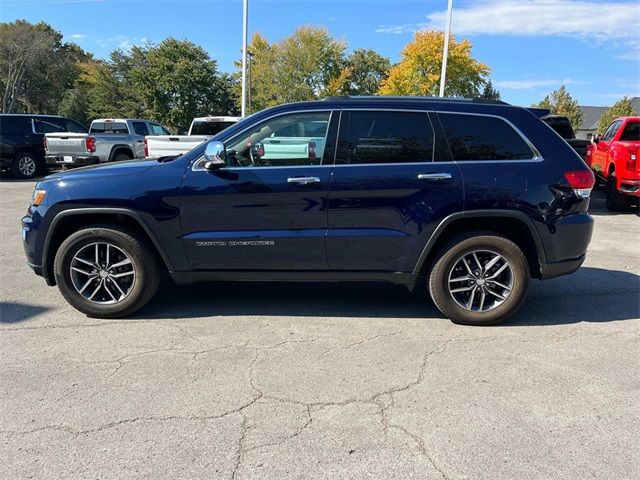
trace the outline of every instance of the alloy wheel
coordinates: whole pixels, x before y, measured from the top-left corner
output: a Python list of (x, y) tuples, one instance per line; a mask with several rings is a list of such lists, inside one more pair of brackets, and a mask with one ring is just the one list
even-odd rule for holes
[(70, 265), (70, 273), (73, 286), (78, 294), (91, 302), (99, 304), (112, 304), (119, 303), (128, 297), (135, 285), (136, 279), (135, 267), (129, 256), (120, 248), (109, 242), (94, 242), (79, 249), (72, 259)]
[(29, 156), (23, 156), (18, 159), (18, 169), (22, 175), (26, 177), (30, 177), (34, 175), (36, 171), (37, 167), (35, 160)]
[(468, 311), (479, 312), (487, 312), (493, 310), (503, 304), (511, 294), (514, 284), (514, 273), (511, 266), (504, 256), (493, 251), (485, 250), (476, 250), (464, 254), (456, 261), (448, 276), (448, 292), (457, 304)]

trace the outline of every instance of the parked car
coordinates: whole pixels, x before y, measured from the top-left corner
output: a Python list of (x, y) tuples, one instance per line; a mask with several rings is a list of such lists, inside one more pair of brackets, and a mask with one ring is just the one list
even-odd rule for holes
[(194, 119), (191, 124), (188, 135), (181, 135), (173, 136), (159, 135), (147, 136), (145, 139), (145, 157), (150, 158), (155, 158), (167, 156), (176, 156), (187, 152), (218, 133), (239, 121), (242, 117), (218, 116), (211, 116), (207, 117), (199, 117)]
[[(587, 212), (595, 176), (569, 145), (528, 110), (498, 102), (456, 99), (384, 97), (337, 97), (323, 101), (288, 104), (264, 110), (220, 132), (206, 143), (179, 157), (98, 166), (54, 175), (37, 184), (28, 215), (22, 219), (24, 244), (29, 265), (59, 290), (71, 305), (90, 316), (112, 318), (133, 314), (153, 297), (164, 269), (180, 284), (202, 281), (385, 281), (429, 292), (437, 307), (454, 322), (475, 325), (498, 323), (517, 311), (524, 299), (530, 278), (547, 279), (574, 272), (583, 263), (593, 228), (593, 219)], [(313, 137), (323, 137), (323, 147), (301, 159), (297, 151), (278, 159), (278, 165), (265, 164), (255, 157), (254, 146), (286, 128), (305, 134), (308, 123), (325, 125)]]
[(576, 138), (573, 127), (568, 117), (560, 115), (545, 115), (541, 119), (552, 128), (566, 141), (571, 145), (581, 158), (585, 160), (588, 146), (590, 144), (589, 140)]
[(63, 132), (86, 133), (87, 129), (79, 123), (73, 120), (59, 116), (26, 114), (0, 114), (0, 167), (10, 169), (15, 178), (31, 178), (45, 171), (44, 149), (43, 142), (44, 134), (50, 132)]
[(621, 117), (613, 121), (602, 136), (597, 135), (592, 138), (592, 143), (589, 147), (586, 155), (587, 163), (592, 169), (599, 180), (607, 185), (607, 208), (612, 211), (619, 211), (628, 208), (632, 202), (640, 200), (640, 161), (638, 157), (640, 153), (640, 116)]
[(81, 166), (114, 161), (121, 161), (144, 157), (144, 138), (151, 133), (159, 135), (169, 135), (169, 131), (157, 123), (146, 120), (132, 119), (97, 119), (92, 122), (88, 133), (49, 133), (45, 135), (45, 157), (47, 164), (70, 166)]

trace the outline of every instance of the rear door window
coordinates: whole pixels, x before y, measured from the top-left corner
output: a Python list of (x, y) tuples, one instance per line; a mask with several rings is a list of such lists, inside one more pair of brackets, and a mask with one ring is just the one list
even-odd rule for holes
[(64, 127), (67, 132), (76, 133), (87, 133), (87, 128), (82, 125), (74, 121), (67, 119), (62, 119), (62, 123)]
[(35, 132), (41, 134), (61, 132), (65, 132), (67, 131), (65, 127), (62, 123), (62, 119), (52, 118), (34, 118), (34, 124)]
[(369, 111), (352, 111), (343, 113), (336, 162), (338, 164), (370, 164), (431, 162), (433, 158), (434, 132), (427, 112)]
[(620, 137), (620, 141), (640, 141), (640, 122), (629, 122), (626, 126)]
[(136, 135), (145, 136), (149, 135), (149, 132), (147, 126), (144, 122), (132, 122), (132, 124), (134, 131)]
[(519, 133), (515, 131), (513, 127), (501, 118), (483, 115), (477, 115), (446, 113), (438, 113), (446, 137), (454, 160), (459, 161), (525, 160), (534, 158), (535, 154)]

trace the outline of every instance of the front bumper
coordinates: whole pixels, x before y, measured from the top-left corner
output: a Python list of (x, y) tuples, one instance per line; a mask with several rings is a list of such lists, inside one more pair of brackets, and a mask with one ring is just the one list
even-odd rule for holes
[(622, 178), (619, 182), (618, 190), (621, 194), (633, 196), (640, 197), (640, 179), (628, 179)]
[(47, 165), (55, 165), (78, 166), (87, 166), (96, 164), (100, 163), (100, 158), (96, 156), (56, 156), (46, 155), (45, 158)]

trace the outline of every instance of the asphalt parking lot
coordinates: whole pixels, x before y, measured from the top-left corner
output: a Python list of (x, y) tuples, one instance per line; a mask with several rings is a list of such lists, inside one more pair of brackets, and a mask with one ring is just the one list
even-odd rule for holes
[(533, 284), (521, 313), (501, 326), (478, 328), (456, 326), (443, 318), (426, 296), (388, 285), (261, 284), (166, 286), (149, 306), (127, 320), (94, 320), (81, 315), (63, 301), (56, 288), (50, 288), (26, 266), (21, 241), (19, 220), (28, 205), (34, 182), (2, 181), (0, 185), (0, 354), (0, 479), (72, 479), (87, 478), (219, 479), (360, 478), (383, 479), (640, 479), (640, 218), (632, 212), (612, 215), (605, 211), (602, 192), (594, 192), (593, 209), (597, 224), (585, 266), (573, 276)]

